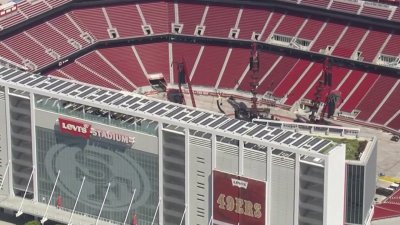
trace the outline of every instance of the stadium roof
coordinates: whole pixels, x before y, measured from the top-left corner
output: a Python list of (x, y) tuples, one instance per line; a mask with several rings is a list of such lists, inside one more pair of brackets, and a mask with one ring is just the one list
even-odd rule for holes
[(331, 141), (321, 138), (266, 126), (240, 120), (230, 118), (222, 114), (194, 108), (164, 101), (157, 100), (133, 93), (120, 92), (88, 84), (79, 83), (79, 82), (46, 76), (0, 66), (0, 85), (5, 86), (27, 92), (78, 103), (103, 109), (140, 117), (160, 122), (177, 126), (183, 126), (193, 129), (235, 139), (239, 136), (241, 140), (252, 143), (262, 145), (268, 142), (268, 146), (278, 149), (283, 150), (280, 154), (286, 157), (294, 157), (294, 154), (287, 153), (300, 153), (310, 157), (305, 157), (302, 159), (318, 164), (321, 159), (325, 159), (327, 153), (334, 149), (336, 145)]
[(396, 217), (400, 217), (400, 189), (397, 189), (395, 192), (381, 203), (375, 205), (374, 215), (373, 216), (372, 220), (379, 220)]

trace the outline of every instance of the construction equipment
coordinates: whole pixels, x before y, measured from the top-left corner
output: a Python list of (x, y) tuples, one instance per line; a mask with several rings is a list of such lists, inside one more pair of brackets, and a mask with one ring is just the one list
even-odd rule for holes
[[(185, 98), (184, 97), (184, 93), (182, 89), (182, 85), (187, 84), (193, 107), (196, 107), (196, 104), (194, 96), (190, 79), (189, 74), (188, 76), (186, 65), (184, 60), (182, 57), (182, 60), (178, 62), (174, 62), (171, 64), (175, 64), (177, 66), (178, 78), (178, 89), (180, 97), (179, 102), (175, 103), (186, 104)], [(171, 98), (176, 98), (174, 99), (178, 100), (178, 97), (176, 97), (177, 92), (172, 89), (171, 88), (168, 92), (168, 96), (171, 96)], [(170, 97), (167, 98), (170, 99)], [(173, 95), (171, 94), (174, 93)]]
[(337, 90), (332, 90), (332, 64), (329, 58), (326, 58), (323, 63), (323, 71), (320, 79), (316, 88), (316, 93), (315, 91), (314, 98), (311, 104), (311, 115), (309, 116), (310, 122), (315, 123), (322, 122), (326, 111), (328, 111), (328, 119), (333, 115), (341, 97), (341, 93)]
[(252, 77), (251, 75), (252, 80), (250, 83), (251, 91), (252, 95), (253, 95), (251, 99), (252, 102), (250, 114), (250, 117), (255, 118), (259, 117), (258, 116), (257, 102), (258, 102), (257, 94), (257, 90), (259, 85), (259, 78), (260, 80), (259, 73), (259, 57), (258, 53), (257, 44), (253, 43), (251, 47), (251, 53), (249, 61), (249, 65), (250, 69), (252, 72)]

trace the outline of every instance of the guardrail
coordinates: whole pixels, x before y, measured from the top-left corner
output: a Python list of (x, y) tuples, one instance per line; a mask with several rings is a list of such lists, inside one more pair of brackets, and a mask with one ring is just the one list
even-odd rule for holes
[(303, 133), (322, 134), (326, 135), (330, 134), (336, 134), (340, 136), (346, 136), (355, 137), (355, 138), (359, 137), (360, 129), (358, 128), (354, 128), (335, 126), (322, 125), (312, 124), (301, 123), (289, 122), (270, 120), (260, 119), (253, 119), (253, 122), (256, 123), (265, 125), (286, 130), (293, 130), (297, 132)]

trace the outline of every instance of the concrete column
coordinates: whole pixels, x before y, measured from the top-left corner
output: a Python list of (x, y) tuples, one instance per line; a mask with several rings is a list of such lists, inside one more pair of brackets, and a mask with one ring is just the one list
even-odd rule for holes
[(10, 163), (8, 175), (9, 193), (10, 196), (13, 197), (15, 196), (13, 188), (13, 169), (12, 156), (11, 133), (10, 114), (10, 105), (9, 88), (7, 87), (5, 87), (5, 91), (6, 109), (6, 119), (7, 141), (8, 155), (8, 159), (10, 159)]
[[(31, 120), (31, 127), (32, 147), (32, 163), (35, 168), (37, 165), (37, 159), (36, 140), (36, 131), (35, 126), (36, 128), (35, 113), (35, 97), (33, 93), (30, 93), (30, 100)], [(36, 169), (33, 175), (33, 187), (34, 197), (33, 201), (38, 202), (38, 169)]]
[(163, 178), (163, 124), (160, 122), (159, 121), (158, 128), (158, 135), (159, 147), (158, 151), (159, 157), (159, 192), (160, 204), (158, 214), (159, 212), (159, 225), (163, 225), (163, 220), (164, 222), (163, 215), (163, 183), (164, 185)]
[[(190, 154), (189, 139), (190, 135), (189, 130), (187, 127), (185, 130), (185, 208), (185, 212), (190, 212), (190, 188), (191, 184), (190, 179), (190, 166), (189, 168), (190, 162)], [(183, 215), (185, 218), (185, 224), (188, 225), (190, 224), (190, 213), (184, 213)]]

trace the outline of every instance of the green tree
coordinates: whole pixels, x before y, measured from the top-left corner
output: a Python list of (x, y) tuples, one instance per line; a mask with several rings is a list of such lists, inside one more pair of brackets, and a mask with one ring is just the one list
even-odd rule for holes
[(35, 220), (27, 222), (23, 225), (40, 225), (42, 224), (38, 221)]

